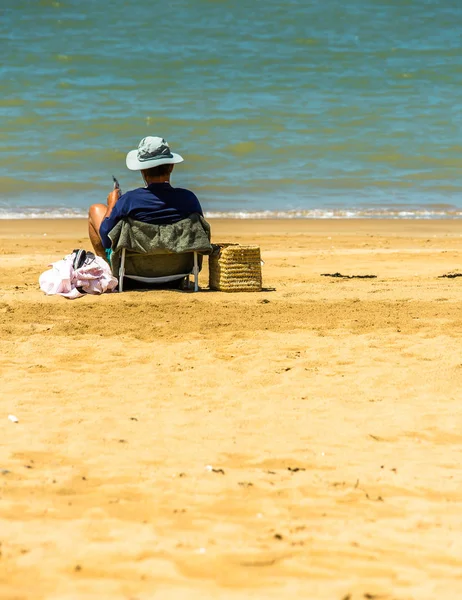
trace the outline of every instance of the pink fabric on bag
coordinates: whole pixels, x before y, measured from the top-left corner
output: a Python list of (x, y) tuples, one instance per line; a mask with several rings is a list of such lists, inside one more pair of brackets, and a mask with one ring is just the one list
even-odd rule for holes
[[(40, 275), (39, 280), (40, 289), (48, 295), (59, 295), (73, 300), (86, 294), (100, 294), (113, 291), (118, 284), (118, 280), (114, 277), (108, 264), (105, 260), (97, 256), (87, 265), (84, 265), (75, 271), (72, 266), (74, 255), (72, 254), (59, 261), (52, 263), (51, 268)], [(80, 291), (76, 288), (82, 288), (83, 292)]]

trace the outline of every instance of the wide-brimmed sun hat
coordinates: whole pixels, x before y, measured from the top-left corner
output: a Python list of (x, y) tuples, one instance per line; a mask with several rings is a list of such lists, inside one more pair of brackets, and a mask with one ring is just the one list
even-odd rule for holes
[(149, 136), (141, 140), (137, 149), (131, 151), (127, 154), (126, 163), (128, 169), (135, 171), (148, 169), (166, 164), (175, 164), (183, 162), (184, 159), (178, 154), (171, 152), (170, 147), (164, 138)]

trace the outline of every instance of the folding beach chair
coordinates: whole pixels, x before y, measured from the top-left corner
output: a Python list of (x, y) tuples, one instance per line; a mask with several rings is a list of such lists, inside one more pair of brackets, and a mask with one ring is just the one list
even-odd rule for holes
[(201, 215), (194, 213), (188, 217), (176, 223), (159, 225), (140, 222), (129, 218), (119, 221), (109, 233), (112, 245), (112, 253), (110, 259), (113, 274), (119, 278), (119, 291), (123, 292), (125, 279), (133, 280), (143, 284), (161, 284), (184, 280), (189, 285), (189, 278), (192, 273), (194, 280), (194, 291), (199, 291), (198, 276), (203, 263), (203, 254), (210, 254), (212, 250), (210, 242), (210, 227)]
[(121, 252), (120, 265), (118, 273), (119, 283), (119, 292), (123, 292), (124, 286), (124, 279), (130, 279), (145, 284), (158, 284), (167, 283), (183, 279), (187, 284), (187, 288), (189, 288), (189, 280), (191, 273), (194, 278), (194, 290), (196, 293), (199, 289), (198, 281), (200, 268), (199, 261), (199, 257), (197, 252), (180, 253), (144, 253), (134, 252), (123, 248)]

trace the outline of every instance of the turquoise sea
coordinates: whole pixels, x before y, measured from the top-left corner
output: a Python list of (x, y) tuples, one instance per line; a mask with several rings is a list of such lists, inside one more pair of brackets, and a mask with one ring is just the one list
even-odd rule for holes
[(89, 204), (104, 200), (111, 187), (111, 174), (117, 175), (124, 190), (141, 186), (140, 178), (125, 168), (125, 155), (146, 135), (163, 135), (186, 162), (175, 169), (174, 184), (195, 190), (208, 214), (299, 216), (329, 216), (462, 217), (462, 0), (445, 0), (172, 0), (161, 2), (142, 0), (2, 0), (0, 24), (1, 61), (0, 66), (0, 218), (84, 215)]

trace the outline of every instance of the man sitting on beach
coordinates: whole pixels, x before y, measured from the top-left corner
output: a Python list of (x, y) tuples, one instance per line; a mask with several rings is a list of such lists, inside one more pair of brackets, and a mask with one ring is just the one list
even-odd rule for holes
[(120, 195), (120, 189), (115, 189), (107, 196), (107, 204), (93, 204), (89, 210), (89, 237), (96, 254), (108, 260), (111, 252), (111, 241), (108, 234), (121, 219), (128, 217), (138, 221), (160, 225), (175, 223), (195, 213), (203, 214), (200, 204), (194, 193), (186, 189), (171, 187), (170, 182), (170, 177), (175, 164), (183, 162), (183, 158), (178, 154), (171, 152), (168, 144), (163, 138), (150, 136), (141, 140), (137, 149), (131, 151), (127, 154), (126, 163), (128, 169), (135, 171), (140, 170), (146, 187), (136, 189)]

